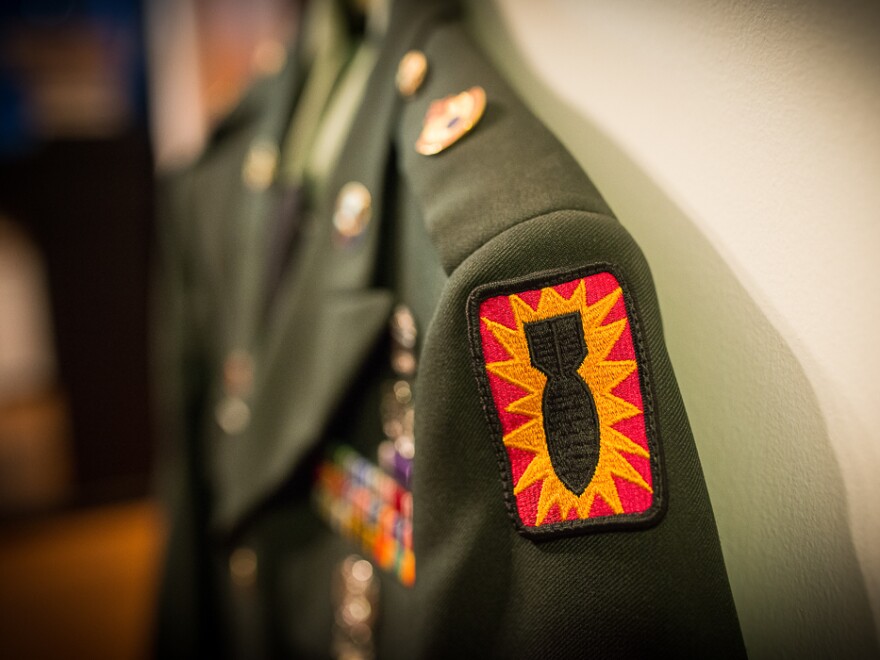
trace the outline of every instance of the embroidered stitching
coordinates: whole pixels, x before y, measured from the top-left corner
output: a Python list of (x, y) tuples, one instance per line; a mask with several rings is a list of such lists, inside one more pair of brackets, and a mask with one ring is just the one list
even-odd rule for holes
[(531, 365), (547, 378), (541, 397), (541, 414), (549, 459), (556, 474), (569, 491), (579, 496), (583, 493), (593, 477), (599, 458), (599, 432), (600, 424), (593, 395), (578, 369), (587, 356), (588, 350), (582, 330), (583, 322), (579, 311), (523, 324)]
[(478, 287), (469, 297), (468, 308), (472, 360), (484, 411), (492, 430), (506, 506), (519, 532), (529, 537), (542, 538), (618, 528), (642, 527), (657, 522), (665, 509), (664, 480), (647, 352), (632, 294), (610, 264), (598, 264), (576, 270), (556, 271)]

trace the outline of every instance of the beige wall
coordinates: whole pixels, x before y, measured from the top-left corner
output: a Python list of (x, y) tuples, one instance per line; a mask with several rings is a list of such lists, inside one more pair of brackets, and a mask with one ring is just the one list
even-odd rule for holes
[(659, 290), (668, 342), (698, 443), (747, 644), (752, 657), (819, 657), (847, 648), (849, 657), (875, 656), (880, 615), (880, 419), (880, 353), (875, 345), (880, 311), (880, 5), (869, 3), (780, 0), (772, 3), (693, 0), (613, 2), (578, 0), (471, 0), (472, 26), (494, 59), (535, 110), (574, 153), (648, 256)]

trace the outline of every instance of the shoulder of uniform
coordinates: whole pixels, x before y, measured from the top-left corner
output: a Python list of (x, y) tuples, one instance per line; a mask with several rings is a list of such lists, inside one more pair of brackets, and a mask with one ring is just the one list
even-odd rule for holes
[[(449, 272), (481, 246), (506, 230), (526, 220), (561, 210), (576, 210), (607, 216), (611, 215), (609, 207), (569, 152), (525, 106), (458, 23), (441, 23), (425, 36), (421, 48), (427, 61), (428, 72), (417, 94), (405, 103), (397, 136), (401, 164), (411, 188), (421, 203), (427, 227), (440, 253), (445, 269)], [(432, 102), (478, 87), (485, 92), (485, 110), (471, 131), (435, 155), (424, 155), (416, 150), (415, 145), (423, 131)]]

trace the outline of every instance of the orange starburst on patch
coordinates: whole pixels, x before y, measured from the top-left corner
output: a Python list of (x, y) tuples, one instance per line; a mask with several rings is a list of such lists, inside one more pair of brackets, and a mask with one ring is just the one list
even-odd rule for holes
[[(571, 291), (572, 282), (493, 298), (495, 305), (483, 303), (480, 313), (480, 330), (485, 348), (490, 334), (508, 357), (484, 363), (487, 373), (494, 376), (492, 392), (497, 407), (522, 423), (503, 425), (502, 443), (510, 455), (515, 449), (533, 457), (519, 476), (514, 473), (513, 495), (517, 498), (521, 518), (526, 525), (537, 526), (554, 522), (643, 512), (650, 506), (653, 493), (649, 446), (643, 425), (643, 405), (639, 388), (638, 369), (620, 285), (609, 273), (580, 279)], [(533, 365), (525, 325), (576, 312), (580, 316), (587, 353), (577, 370), (592, 395), (599, 424), (599, 454), (592, 477), (582, 493), (572, 492), (559, 477), (551, 461), (542, 406), (547, 377)], [(538, 484), (540, 488), (536, 510), (523, 517), (525, 492)], [(600, 297), (589, 304), (587, 292), (593, 278), (596, 287), (605, 286)], [(506, 319), (493, 312), (504, 304)], [(611, 358), (620, 341), (622, 348)]]

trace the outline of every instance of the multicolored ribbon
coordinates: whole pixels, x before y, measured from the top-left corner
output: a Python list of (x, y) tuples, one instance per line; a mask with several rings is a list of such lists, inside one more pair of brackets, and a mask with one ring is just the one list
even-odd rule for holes
[(314, 500), (318, 510), (335, 531), (359, 542), (365, 552), (371, 554), (378, 566), (396, 575), (404, 586), (413, 586), (415, 579), (415, 559), (412, 542), (412, 493), (390, 475), (349, 447), (341, 446), (335, 449), (318, 465), (313, 491)]

